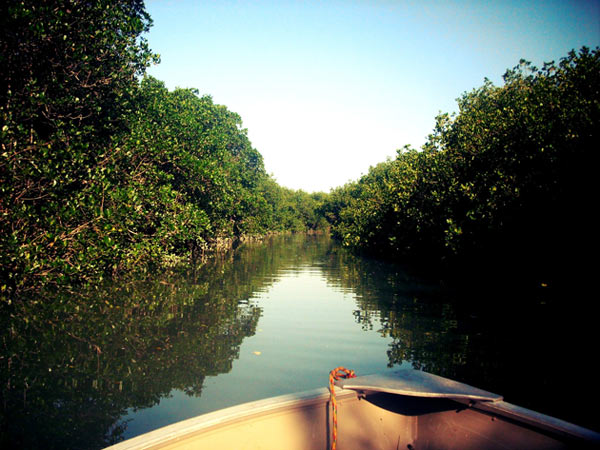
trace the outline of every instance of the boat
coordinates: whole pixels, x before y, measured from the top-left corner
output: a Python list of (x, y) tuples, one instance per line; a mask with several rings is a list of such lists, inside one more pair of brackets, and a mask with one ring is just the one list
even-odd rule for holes
[(256, 401), (205, 414), (137, 436), (107, 448), (111, 450), (186, 449), (329, 449), (332, 444), (332, 430), (335, 413), (337, 431), (334, 444), (339, 450), (356, 449), (462, 449), (545, 449), (600, 448), (600, 433), (504, 401), (502, 396), (452, 380), (418, 370), (403, 369), (377, 374), (336, 380), (333, 392), (337, 413), (330, 407), (331, 397), (329, 389), (325, 388)]

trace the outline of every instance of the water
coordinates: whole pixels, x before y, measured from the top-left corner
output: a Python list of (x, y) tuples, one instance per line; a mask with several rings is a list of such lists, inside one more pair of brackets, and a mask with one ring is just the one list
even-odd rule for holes
[(282, 394), (327, 386), (329, 371), (342, 364), (365, 374), (389, 369), (386, 347), (392, 340), (381, 337), (378, 326), (366, 331), (355, 320), (354, 313), (357, 309), (356, 298), (352, 292), (330, 285), (320, 266), (299, 263), (279, 269), (268, 287), (251, 295), (243, 304), (260, 311), (260, 317), (253, 334), (248, 335), (239, 346), (239, 353), (229, 372), (208, 377), (204, 380), (201, 397), (185, 395), (182, 390), (174, 389), (170, 398), (164, 398), (157, 407), (130, 412), (124, 419), (130, 421), (124, 436), (129, 437), (199, 414), (245, 402)]
[(196, 415), (256, 399), (326, 386), (330, 370), (341, 365), (366, 375), (406, 365), (454, 378), (503, 395), (509, 401), (595, 428), (596, 418), (582, 412), (580, 406), (599, 397), (588, 388), (594, 384), (595, 373), (586, 367), (594, 359), (596, 338), (584, 301), (561, 303), (547, 288), (524, 291), (493, 285), (458, 291), (409, 273), (402, 268), (349, 255), (326, 236), (290, 236), (275, 237), (263, 243), (247, 244), (196, 269), (176, 274), (158, 274), (148, 280), (106, 286), (97, 290), (56, 295), (43, 302), (16, 307), (2, 315), (0, 374), (0, 447), (98, 449), (113, 443)]

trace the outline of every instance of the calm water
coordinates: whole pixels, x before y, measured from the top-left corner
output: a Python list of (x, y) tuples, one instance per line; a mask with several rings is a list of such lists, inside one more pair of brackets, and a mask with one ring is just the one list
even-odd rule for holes
[(263, 243), (247, 244), (191, 272), (154, 276), (151, 281), (135, 282), (47, 298), (43, 305), (18, 307), (2, 315), (1, 388), (1, 447), (95, 449), (206, 412), (260, 398), (326, 386), (329, 371), (340, 364), (362, 374), (391, 370), (404, 364), (463, 381), (504, 395), (507, 400), (597, 429), (596, 418), (581, 412), (580, 406), (599, 397), (589, 389), (597, 377), (588, 364), (593, 363), (597, 341), (590, 317), (581, 307), (592, 302), (577, 298), (565, 309), (548, 286), (527, 291), (496, 285), (451, 291), (438, 283), (408, 274), (401, 268), (349, 255), (326, 236), (295, 236), (276, 237)]

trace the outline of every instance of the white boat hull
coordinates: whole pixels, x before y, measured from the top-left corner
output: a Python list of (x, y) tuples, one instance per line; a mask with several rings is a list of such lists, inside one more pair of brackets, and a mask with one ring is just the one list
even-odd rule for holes
[[(387, 386), (385, 392), (364, 391), (359, 388), (341, 389), (336, 387), (338, 410), (337, 448), (341, 450), (354, 449), (416, 449), (524, 449), (595, 448), (600, 445), (600, 434), (505, 402), (499, 396), (491, 402), (469, 399), (470, 391), (463, 392), (453, 399), (444, 391), (443, 397), (393, 394)], [(287, 449), (328, 449), (330, 445), (330, 424), (329, 391), (324, 388), (297, 394), (286, 395), (248, 403), (206, 414), (165, 427), (111, 446), (110, 450), (171, 449)], [(428, 383), (432, 376), (426, 374)]]

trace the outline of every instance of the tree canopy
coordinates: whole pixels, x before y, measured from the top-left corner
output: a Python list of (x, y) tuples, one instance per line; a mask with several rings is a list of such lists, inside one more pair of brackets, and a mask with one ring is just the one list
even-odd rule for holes
[(526, 267), (542, 279), (554, 277), (574, 263), (585, 263), (585, 255), (592, 239), (591, 218), (594, 203), (593, 156), (598, 138), (600, 107), (600, 51), (583, 48), (578, 52), (571, 52), (557, 64), (553, 62), (537, 68), (524, 61), (504, 75), (504, 85), (495, 87), (488, 79), (481, 87), (463, 94), (458, 100), (458, 115), (441, 114), (436, 119), (436, 126), (421, 151), (403, 147), (394, 160), (379, 164), (357, 181), (334, 190), (325, 206), (334, 234), (348, 247), (404, 262), (414, 261), (455, 263), (459, 260), (473, 267), (493, 263), (493, 267), (509, 267), (514, 271)]
[(396, 158), (371, 168), (365, 177), (327, 193), (310, 194), (281, 187), (265, 170), (260, 152), (251, 145), (240, 116), (193, 89), (168, 90), (162, 82), (146, 75), (146, 68), (157, 60), (144, 37), (152, 23), (141, 0), (41, 2), (28, 0), (4, 2), (0, 7), (0, 295), (9, 302), (13, 293), (34, 291), (43, 286), (65, 286), (190, 261), (224, 241), (249, 235), (328, 228), (348, 247), (405, 263), (415, 261), (495, 261), (497, 265), (534, 266), (541, 276), (550, 276), (564, 259), (579, 260), (592, 236), (590, 217), (593, 203), (592, 149), (598, 135), (600, 51), (583, 48), (539, 69), (524, 61), (505, 74), (502, 87), (488, 82), (458, 98), (459, 114), (439, 114), (435, 128), (422, 149), (401, 148)]
[(281, 187), (265, 173), (261, 154), (251, 146), (239, 116), (192, 89), (167, 90), (161, 81), (145, 76), (145, 69), (159, 58), (151, 52), (143, 35), (152, 24), (141, 0), (93, 1), (61, 0), (49, 3), (30, 0), (4, 2), (0, 8), (0, 115), (1, 119), (0, 190), (0, 287), (3, 297), (10, 300), (11, 293), (35, 290), (42, 286), (67, 286), (83, 282), (96, 282), (107, 276), (135, 272), (197, 257), (224, 239), (283, 230), (306, 230), (317, 226), (313, 196)]

